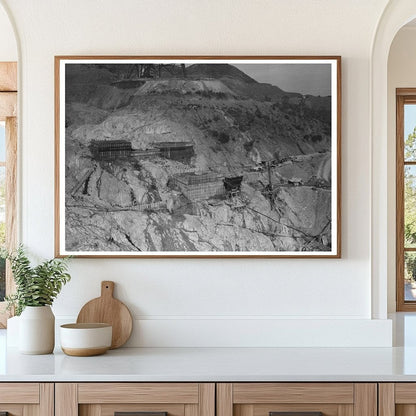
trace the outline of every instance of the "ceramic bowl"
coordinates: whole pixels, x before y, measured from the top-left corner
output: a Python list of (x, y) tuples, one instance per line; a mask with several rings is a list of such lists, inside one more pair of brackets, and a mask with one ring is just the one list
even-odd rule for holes
[(73, 323), (69, 324), (61, 325), (60, 332), (61, 348), (65, 354), (73, 356), (90, 356), (103, 354), (111, 347), (112, 335), (112, 326), (105, 323)]

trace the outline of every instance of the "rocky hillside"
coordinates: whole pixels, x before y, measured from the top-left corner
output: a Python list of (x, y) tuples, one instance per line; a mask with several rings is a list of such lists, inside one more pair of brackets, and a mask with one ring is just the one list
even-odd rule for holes
[[(186, 76), (180, 76), (179, 68), (165, 76), (136, 79), (127, 86), (118, 82), (120, 74), (110, 67), (70, 65), (67, 70), (66, 125), (66, 249), (85, 251), (299, 251), (331, 250), (331, 169), (329, 108), (330, 97), (302, 97), (298, 94), (285, 93), (277, 87), (259, 83), (232, 66), (192, 65), (186, 69)], [(243, 176), (240, 193), (193, 200), (172, 183), (175, 175), (188, 172), (199, 174), (212, 172), (224, 177)], [(91, 143), (105, 140), (121, 140), (130, 142), (133, 152), (129, 157), (112, 160), (99, 160), (92, 152)], [(146, 156), (144, 152), (153, 148), (155, 143), (188, 142), (193, 144), (193, 157), (180, 161), (158, 155)], [(123, 68), (123, 76), (129, 72)]]

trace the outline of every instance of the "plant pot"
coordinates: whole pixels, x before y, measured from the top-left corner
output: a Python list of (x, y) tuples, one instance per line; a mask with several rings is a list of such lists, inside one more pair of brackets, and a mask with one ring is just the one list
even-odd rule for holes
[(19, 321), (19, 351), (24, 354), (48, 354), (53, 352), (55, 336), (55, 318), (50, 306), (26, 306), (21, 315)]

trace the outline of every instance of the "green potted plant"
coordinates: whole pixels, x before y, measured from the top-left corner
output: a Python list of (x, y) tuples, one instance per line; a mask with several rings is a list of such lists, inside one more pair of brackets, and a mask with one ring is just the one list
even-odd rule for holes
[(14, 310), (15, 315), (19, 316), (19, 351), (27, 354), (44, 354), (51, 353), (54, 348), (54, 339), (55, 319), (51, 307), (53, 302), (63, 287), (70, 279), (67, 262), (68, 258), (46, 260), (36, 266), (32, 266), (23, 246), (19, 246), (15, 251), (2, 253), (4, 257), (10, 261), (11, 268), (16, 286), (16, 292), (5, 298), (9, 310)]

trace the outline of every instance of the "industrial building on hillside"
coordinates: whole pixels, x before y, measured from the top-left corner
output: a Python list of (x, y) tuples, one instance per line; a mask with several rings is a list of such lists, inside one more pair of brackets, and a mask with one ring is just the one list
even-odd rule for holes
[(130, 141), (124, 140), (93, 140), (90, 145), (90, 149), (92, 154), (95, 159), (105, 161), (127, 158), (127, 157), (148, 158), (156, 157), (157, 156), (185, 163), (189, 163), (194, 154), (194, 143), (186, 141), (178, 142), (156, 142), (152, 143), (152, 148), (142, 149), (133, 149)]
[(177, 161), (189, 163), (191, 158), (194, 156), (194, 147), (193, 143), (188, 141), (182, 142), (156, 142), (152, 143), (152, 146), (160, 150), (160, 156)]
[(130, 141), (125, 140), (93, 140), (90, 145), (91, 152), (95, 159), (104, 161), (120, 159), (126, 158), (131, 156), (133, 149)]
[(182, 173), (173, 176), (171, 180), (173, 185), (180, 189), (181, 191), (189, 200), (194, 201), (204, 200), (213, 197), (224, 195), (225, 188), (224, 187), (224, 176), (212, 172), (208, 172), (200, 174), (190, 172), (188, 173)]

